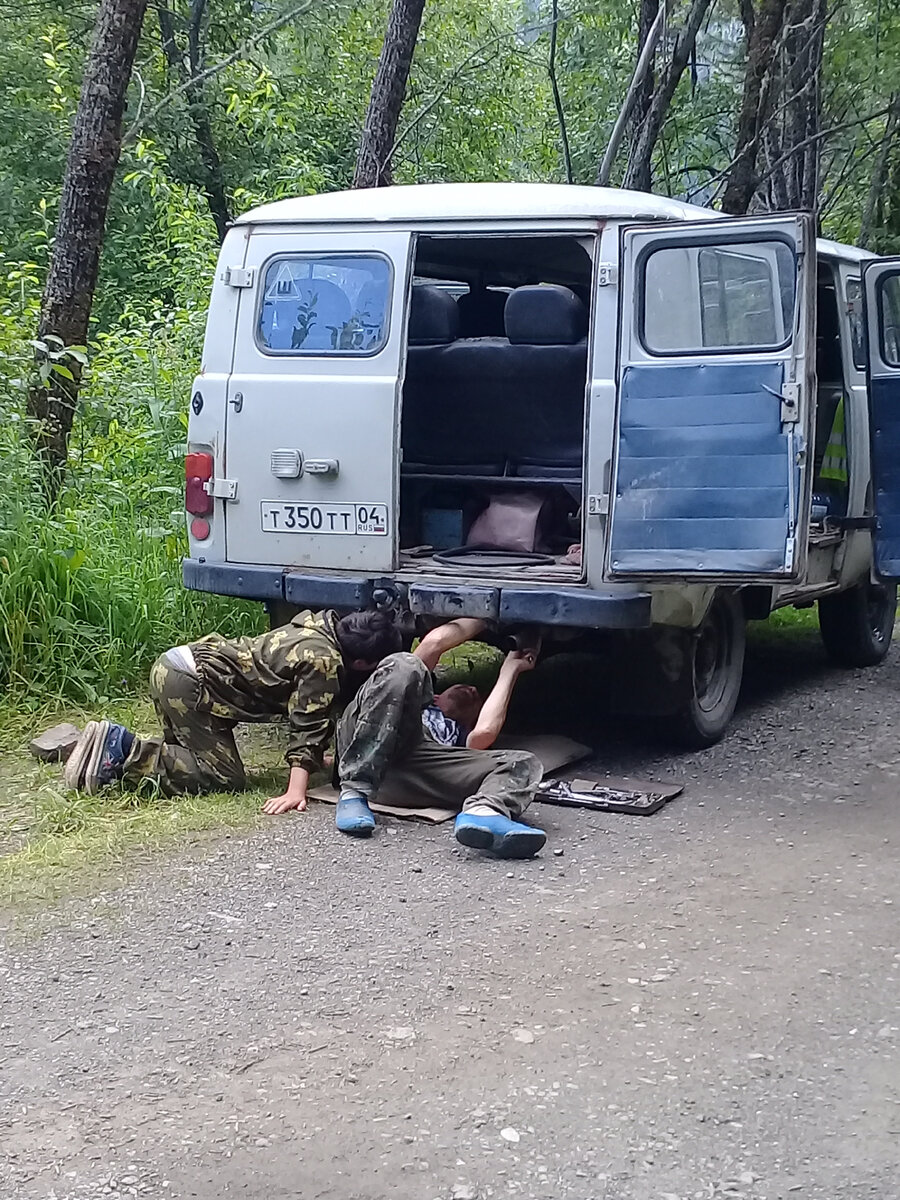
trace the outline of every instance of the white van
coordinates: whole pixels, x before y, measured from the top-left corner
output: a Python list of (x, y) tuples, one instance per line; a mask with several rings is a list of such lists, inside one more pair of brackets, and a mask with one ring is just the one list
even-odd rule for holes
[(665, 198), (602, 188), (506, 183), (427, 185), (309, 196), (262, 206), (237, 220), (225, 239), (212, 292), (202, 366), (191, 395), (186, 497), (190, 543), (183, 576), (188, 588), (266, 601), (276, 621), (298, 608), (393, 606), (414, 613), (420, 626), (461, 615), (487, 618), (497, 631), (538, 624), (550, 642), (606, 646), (611, 670), (619, 670), (620, 707), (664, 716), (687, 744), (708, 745), (723, 734), (742, 681), (745, 623), (786, 605), (817, 605), (824, 642), (833, 659), (850, 666), (874, 665), (887, 653), (894, 621), (900, 540), (900, 263), (816, 238), (809, 216), (793, 214), (731, 219)]

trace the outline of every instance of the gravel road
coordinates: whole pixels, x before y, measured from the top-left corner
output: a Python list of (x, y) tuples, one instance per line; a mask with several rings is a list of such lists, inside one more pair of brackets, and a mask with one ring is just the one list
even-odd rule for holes
[(594, 736), (599, 764), (614, 772), (685, 779), (686, 793), (653, 818), (617, 817), (540, 807), (534, 814), (551, 839), (538, 861), (510, 866), (456, 848), (449, 829), (383, 822), (370, 844), (341, 840), (323, 806), (243, 835), (213, 837), (175, 851), (100, 894), (67, 903), (38, 929), (12, 930), (0, 948), (0, 1195), (3, 1200), (89, 1200), (124, 1196), (328, 1200), (702, 1200), (896, 1200), (900, 1195), (900, 1094), (898, 986), (898, 654), (872, 673), (840, 673), (827, 667), (815, 639), (800, 637), (755, 649), (735, 729), (721, 745), (699, 756), (665, 756), (609, 722)]

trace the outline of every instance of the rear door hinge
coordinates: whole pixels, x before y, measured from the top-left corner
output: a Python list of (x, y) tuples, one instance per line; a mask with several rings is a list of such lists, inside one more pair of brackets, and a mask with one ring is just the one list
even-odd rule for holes
[(600, 262), (597, 268), (597, 281), (598, 287), (614, 286), (617, 281), (617, 269), (615, 264), (610, 262)]
[(588, 516), (603, 516), (608, 515), (610, 498), (608, 493), (600, 495), (594, 494), (588, 496)]
[(794, 567), (795, 545), (795, 537), (790, 537), (786, 540), (785, 551), (784, 568), (786, 573), (792, 572)]
[(238, 492), (238, 482), (236, 479), (216, 478), (205, 483), (203, 486), (208, 495), (214, 498), (232, 501), (236, 501)]
[(225, 267), (222, 277), (226, 285), (235, 288), (249, 288), (253, 286), (254, 276), (254, 270), (251, 268), (246, 268), (234, 266)]

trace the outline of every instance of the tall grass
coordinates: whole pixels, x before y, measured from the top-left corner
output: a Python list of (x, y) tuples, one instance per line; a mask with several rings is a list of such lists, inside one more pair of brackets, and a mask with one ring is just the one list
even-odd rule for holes
[(55, 699), (86, 703), (139, 688), (153, 659), (160, 651), (215, 628), (226, 634), (259, 629), (263, 620), (261, 606), (186, 591), (181, 582), (181, 559), (186, 550), (182, 501), (186, 401), (200, 348), (201, 311), (188, 309), (148, 317), (125, 316), (120, 326), (97, 341), (71, 442), (67, 485), (57, 505), (48, 510), (38, 485), (24, 413), (24, 381), (28, 370), (22, 345), (9, 342), (0, 364), (0, 690), (14, 706), (34, 706)]

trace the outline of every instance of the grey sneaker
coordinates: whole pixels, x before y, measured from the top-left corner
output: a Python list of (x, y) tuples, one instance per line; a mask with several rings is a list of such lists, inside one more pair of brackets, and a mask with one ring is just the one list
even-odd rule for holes
[(82, 790), (84, 783), (85, 772), (95, 747), (100, 723), (90, 720), (86, 725), (66, 763), (64, 775), (67, 789), (72, 790)]

